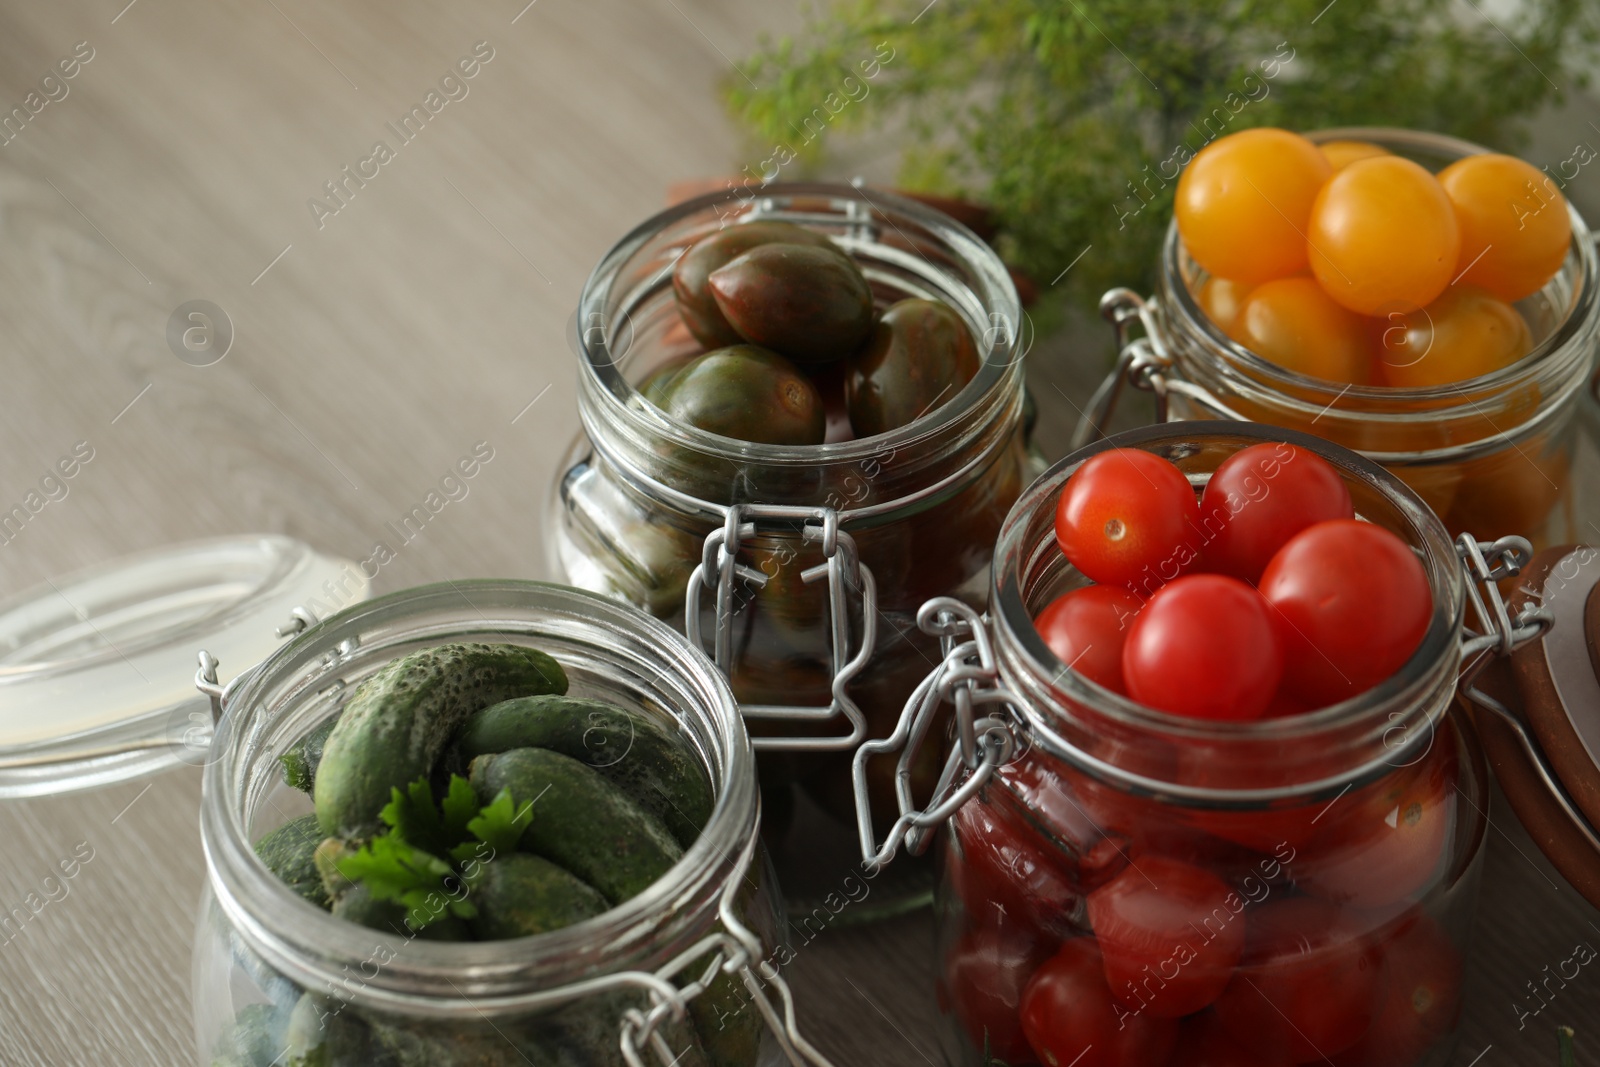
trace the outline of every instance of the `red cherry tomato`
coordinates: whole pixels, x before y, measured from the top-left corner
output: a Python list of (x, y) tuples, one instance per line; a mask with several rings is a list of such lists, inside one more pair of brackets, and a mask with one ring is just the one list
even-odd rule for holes
[(1460, 1008), (1461, 956), (1439, 925), (1420, 911), (1395, 925), (1396, 933), (1382, 945), (1385, 964), (1380, 984), (1383, 990), (1374, 1020), (1364, 1039), (1331, 1059), (1335, 1067), (1412, 1067), (1455, 1027)]
[(1065, 485), (1056, 511), (1056, 536), (1063, 553), (1078, 570), (1099, 584), (1133, 587), (1147, 595), (1194, 564), (1197, 557), (1194, 541), (1199, 511), (1197, 498), (1185, 475), (1166, 459), (1138, 449), (1116, 449), (1096, 455), (1082, 464)]
[(1158, 590), (1132, 625), (1123, 654), (1123, 672), (1130, 697), (1144, 704), (1171, 713), (1215, 720), (1250, 720), (1261, 716), (1273, 698), (1284, 668), (1275, 624), (1268, 607), (1256, 590), (1235, 578), (1201, 573), (1173, 581)]
[(1266, 719), (1291, 717), (1315, 710), (1311, 706), (1291, 693), (1286, 692), (1281, 686), (1263, 715)]
[(1340, 907), (1307, 897), (1282, 897), (1268, 900), (1246, 914), (1246, 943), (1240, 966), (1213, 1009), (1236, 1038), (1259, 1047), (1286, 1050), (1292, 1062), (1320, 1061), (1353, 1045), (1365, 1035), (1375, 1014), (1382, 954)]
[(1052, 939), (1071, 930), (1071, 916), (1082, 899), (1068, 866), (1068, 857), (997, 802), (974, 800), (960, 807), (951, 820), (960, 850), (951, 853), (954, 881), (968, 913), (979, 922), (1038, 939)]
[(1118, 1000), (1141, 1016), (1172, 1019), (1200, 1010), (1214, 1001), (1231, 979), (1245, 942), (1244, 901), (1207, 870), (1159, 855), (1145, 855), (1087, 898), (1088, 916), (1104, 957), (1106, 979)]
[[(1294, 856), (1316, 838), (1320, 827), (1318, 816), (1326, 805), (1326, 800), (1313, 804), (1284, 807), (1264, 807), (1249, 809), (1189, 809), (1184, 814), (1187, 822), (1222, 840), (1232, 842), (1257, 852)], [(1196, 786), (1219, 789), (1260, 788), (1284, 784), (1284, 778), (1269, 766), (1255, 776), (1242, 773), (1239, 764), (1219, 760), (1200, 749), (1184, 760), (1186, 783)], [(1330, 774), (1343, 768), (1334, 761), (1330, 761)]]
[(1074, 672), (1095, 683), (1118, 693), (1126, 693), (1121, 664), (1123, 647), (1132, 622), (1143, 603), (1124, 588), (1096, 585), (1068, 592), (1049, 605), (1036, 619), (1036, 626), (1042, 638), (1059, 660)]
[(1351, 498), (1344, 481), (1332, 466), (1314, 454), (1285, 442), (1255, 444), (1229, 457), (1214, 472), (1203, 494), (1200, 503), (1202, 531), (1209, 539), (1202, 554), (1207, 568), (1254, 584), (1277, 551), (1296, 534), (1319, 521), (1354, 518)]
[(979, 926), (966, 929), (946, 955), (944, 976), (948, 1001), (967, 1032), (974, 1048), (997, 1060), (1020, 1067), (1036, 1062), (1019, 1017), (1024, 991), (1030, 978), (1052, 953), (1052, 943), (1043, 943), (1020, 934)]
[(1069, 940), (1033, 977), (1023, 994), (1021, 1017), (1023, 1031), (1039, 1059), (1055, 1067), (1149, 1067), (1167, 1063), (1177, 1032), (1176, 1022), (1130, 1011), (1113, 998), (1104, 977), (1102, 958), (1094, 938), (1082, 937)]
[(1253, 1042), (1237, 1040), (1211, 1011), (1185, 1018), (1180, 1025), (1176, 1053), (1166, 1067), (1291, 1067), (1286, 1053), (1265, 1050)]
[(1357, 695), (1393, 675), (1410, 657), (1424, 638), (1432, 612), (1431, 592), (1421, 563), (1401, 538), (1380, 527), (1351, 519), (1321, 522), (1297, 534), (1278, 551), (1264, 571), (1258, 588), (1275, 612), (1284, 647), (1284, 684), (1296, 695), (1317, 708)]
[(1062, 768), (1053, 760), (1030, 753), (1000, 767), (995, 774), (1004, 787), (1004, 791), (985, 791), (991, 808), (1025, 822), (1034, 832), (1055, 842), (1066, 853), (1082, 857), (1102, 839), (1102, 832), (1070, 787)]
[(1433, 883), (1444, 861), (1456, 818), (1458, 765), (1453, 734), (1446, 729), (1434, 738), (1434, 748), (1418, 766), (1399, 769), (1380, 781), (1330, 804), (1319, 822), (1319, 833), (1292, 866), (1296, 883), (1309, 894), (1375, 912), (1421, 894)]

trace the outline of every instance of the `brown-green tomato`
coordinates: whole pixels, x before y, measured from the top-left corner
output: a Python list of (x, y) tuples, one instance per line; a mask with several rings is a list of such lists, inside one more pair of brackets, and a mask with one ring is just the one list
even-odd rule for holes
[(713, 350), (688, 362), (668, 383), (658, 404), (671, 415), (709, 432), (748, 442), (779, 445), (817, 445), (824, 441), (825, 419), (822, 401), (811, 381), (793, 363), (774, 352), (754, 345), (742, 344)]
[(755, 221), (726, 227), (698, 241), (679, 258), (674, 268), (672, 282), (680, 315), (692, 335), (709, 349), (738, 344), (742, 339), (723, 316), (709, 288), (709, 275), (733, 259), (757, 246), (776, 242), (823, 247), (832, 247), (826, 236), (791, 223), (776, 221)]
[(916, 298), (899, 301), (884, 312), (863, 349), (849, 361), (845, 383), (851, 425), (857, 438), (875, 436), (908, 424), (953, 398), (977, 373), (981, 362), (973, 337), (958, 313), (943, 303)]
[(868, 283), (852, 258), (836, 248), (774, 243), (757, 246), (712, 272), (709, 281), (711, 292), (728, 323), (748, 342), (767, 347), (803, 365), (826, 363), (852, 354), (866, 338), (873, 325), (873, 300)]

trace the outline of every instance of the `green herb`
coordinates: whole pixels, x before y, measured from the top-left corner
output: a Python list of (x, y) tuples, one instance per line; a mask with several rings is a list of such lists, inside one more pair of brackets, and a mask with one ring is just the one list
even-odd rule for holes
[(533, 816), (533, 802), (525, 803), (520, 810), (516, 808), (509, 788), (503, 788), (489, 805), (484, 806), (481, 811), (468, 825), (470, 832), (480, 841), (490, 846), (495, 854), (514, 851), (526, 828), (531, 824)]
[(1443, 0), (1099, 0), (839, 0), (814, 16), (802, 39), (769, 42), (725, 81), (729, 108), (753, 135), (746, 179), (793, 178), (816, 163), (834, 131), (905, 123), (900, 183), (910, 188), (978, 198), (992, 205), (1002, 229), (1001, 253), (1041, 283), (1092, 300), (1111, 285), (1150, 285), (1180, 168), (1208, 139), (1248, 127), (1272, 125), (1301, 130), (1362, 124), (1437, 130), (1506, 149), (1520, 142), (1516, 120), (1583, 83), (1581, 64), (1600, 35), (1600, 12), (1585, 0), (1527, 0), (1511, 19)]
[(441, 804), (436, 802), (430, 783), (424, 778), (411, 783), (403, 793), (398, 787), (391, 790), (391, 802), (380, 811), (380, 818), (396, 836), (426, 851), (445, 854), (468, 837), (470, 821), (479, 815), (480, 805), (468, 780), (453, 774)]
[(337, 861), (338, 871), (352, 881), (365, 886), (375, 899), (396, 901), (408, 908), (407, 922), (414, 929), (420, 929), (451, 914), (464, 920), (476, 917), (477, 909), (460, 894), (460, 879), (451, 864), (389, 833), (375, 838), (356, 852)]
[(1577, 1067), (1577, 1063), (1574, 1042), (1574, 1030), (1570, 1027), (1562, 1026), (1557, 1028), (1558, 1044), (1560, 1055), (1560, 1067)]
[(396, 901), (408, 907), (408, 923), (417, 930), (451, 914), (463, 919), (475, 917), (477, 909), (463, 898), (460, 889), (481, 873), (483, 864), (501, 852), (512, 852), (534, 816), (531, 803), (517, 810), (509, 789), (503, 789), (489, 805), (480, 805), (469, 780), (453, 774), (441, 802), (425, 777), (409, 784), (406, 789), (392, 788), (390, 802), (380, 812), (381, 821), (391, 829), (335, 864), (344, 877), (365, 886), (375, 899)]

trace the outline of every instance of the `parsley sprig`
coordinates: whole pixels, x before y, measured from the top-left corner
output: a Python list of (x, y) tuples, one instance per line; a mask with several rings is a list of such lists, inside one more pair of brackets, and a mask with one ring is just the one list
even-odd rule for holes
[(392, 791), (390, 801), (379, 814), (388, 829), (336, 863), (340, 875), (366, 887), (374, 899), (395, 901), (407, 908), (407, 923), (418, 930), (450, 916), (468, 920), (478, 914), (467, 893), (481, 875), (483, 865), (502, 852), (512, 851), (533, 817), (531, 802), (518, 808), (508, 789), (503, 789), (488, 805), (480, 804), (469, 781), (453, 774), (441, 800), (425, 777)]

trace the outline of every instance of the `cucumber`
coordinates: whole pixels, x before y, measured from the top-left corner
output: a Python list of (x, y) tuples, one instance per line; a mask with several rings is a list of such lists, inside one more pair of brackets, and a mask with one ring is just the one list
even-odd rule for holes
[[(585, 1067), (628, 1067), (620, 1051), (620, 1031), (625, 1012), (631, 1008), (644, 1012), (650, 1005), (648, 998), (638, 991), (616, 992), (592, 995), (555, 1016), (566, 1046), (578, 1054)], [(671, 1050), (673, 1067), (711, 1067), (690, 1020), (677, 1021), (668, 1016), (655, 1029)], [(659, 1062), (652, 1052), (644, 1051), (645, 1062), (653, 1065)], [(752, 1067), (755, 1061), (751, 1060), (739, 1067)]]
[(633, 897), (660, 878), (682, 855), (682, 849), (664, 827), (598, 772), (570, 757), (541, 748), (521, 748), (498, 754), (481, 756), (472, 761), (470, 780), (480, 799), (487, 804), (503, 789), (509, 789), (515, 805), (533, 804), (533, 817), (518, 844), (519, 849), (540, 855), (587, 882), (615, 906)]
[(232, 1023), (219, 1037), (212, 1053), (211, 1067), (270, 1067), (275, 1063), (281, 1063), (283, 1056), (286, 1015), (271, 1004), (253, 1003), (240, 1008)]
[(518, 645), (451, 644), (418, 651), (389, 663), (360, 684), (348, 700), (326, 742), (315, 773), (314, 800), (319, 823), (326, 834), (349, 837), (362, 836), (378, 830), (380, 810), (389, 802), (391, 790), (431, 774), (449, 739), (469, 715), (482, 708), (513, 697), (565, 692), (568, 680), (559, 664), (546, 654)]
[(471, 935), (465, 921), (451, 915), (430, 923), (419, 930), (412, 930), (407, 921), (408, 908), (397, 901), (375, 899), (366, 885), (357, 884), (345, 891), (334, 903), (331, 910), (334, 916), (372, 929), (394, 934), (403, 938), (430, 941), (471, 941)]
[(273, 873), (299, 895), (314, 904), (325, 909), (330, 908), (331, 900), (313, 857), (323, 837), (315, 815), (307, 815), (289, 821), (264, 835), (254, 846), (256, 853)]
[(701, 761), (693, 747), (649, 716), (597, 700), (547, 695), (504, 701), (471, 715), (454, 745), (463, 764), (475, 757), (525, 747), (545, 748), (578, 760), (598, 771), (669, 830), (685, 850), (691, 846), (710, 818), (714, 797)]
[(499, 940), (534, 935), (562, 928), (599, 914), (609, 908), (606, 899), (591, 886), (542, 857), (526, 853), (514, 853), (499, 856), (484, 865), (472, 891), (471, 901), (477, 907), (477, 916), (469, 921), (471, 931), (478, 940)]
[(291, 1067), (394, 1067), (394, 1060), (379, 1044), (372, 1029), (347, 1006), (335, 999), (306, 992), (290, 1014), (280, 1058), (273, 1063)]
[(309, 794), (313, 791), (316, 769), (320, 762), (327, 739), (337, 723), (339, 717), (337, 714), (326, 719), (313, 730), (278, 758), (283, 768), (285, 784)]
[[(720, 970), (705, 991), (689, 1003), (689, 1013), (712, 1067), (746, 1067), (757, 1062), (765, 1023), (741, 979)], [(708, 959), (701, 962), (703, 967), (710, 965)]]
[(595, 1067), (592, 1062), (575, 1055), (544, 1027), (531, 1028), (514, 1020), (501, 1020), (491, 1027), (481, 1022), (417, 1021), (374, 1022), (373, 1030), (398, 1067)]
[(358, 850), (358, 844), (329, 836), (314, 848), (312, 859), (322, 881), (325, 893), (331, 903), (336, 902), (355, 885), (338, 870), (338, 863)]

